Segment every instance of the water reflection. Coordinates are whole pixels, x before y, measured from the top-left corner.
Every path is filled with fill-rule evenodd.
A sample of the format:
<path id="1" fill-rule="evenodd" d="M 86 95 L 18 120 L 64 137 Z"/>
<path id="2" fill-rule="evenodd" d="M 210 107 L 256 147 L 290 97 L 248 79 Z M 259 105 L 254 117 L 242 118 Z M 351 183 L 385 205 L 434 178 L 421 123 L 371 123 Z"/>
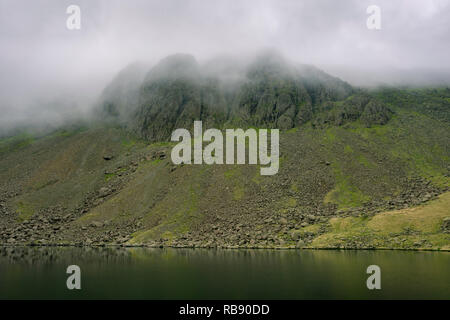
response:
<path id="1" fill-rule="evenodd" d="M 372 298 L 450 298 L 450 254 L 445 252 L 358 251 L 259 250 L 179 249 L 165 249 L 106 247 L 84 248 L 62 247 L 0 247 L 0 298 L 38 298 L 42 299 L 69 298 L 197 299 L 304 299 L 317 298 L 321 299 Z M 66 268 L 72 264 L 80 265 L 82 272 L 82 291 L 70 291 L 65 288 Z M 367 278 L 366 267 L 372 264 L 380 265 L 382 272 L 382 291 L 369 291 L 364 284 Z"/>

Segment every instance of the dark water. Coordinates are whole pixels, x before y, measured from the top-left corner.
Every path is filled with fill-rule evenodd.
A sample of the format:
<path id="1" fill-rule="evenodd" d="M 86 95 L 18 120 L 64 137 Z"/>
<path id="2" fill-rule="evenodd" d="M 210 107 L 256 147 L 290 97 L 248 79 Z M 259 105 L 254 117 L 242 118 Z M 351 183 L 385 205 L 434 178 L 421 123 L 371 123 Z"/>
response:
<path id="1" fill-rule="evenodd" d="M 450 299 L 450 253 L 440 252 L 358 251 L 235 250 L 114 248 L 10 248 L 0 248 L 0 299 L 24 299 L 34 298 L 45 299 L 109 298 L 158 299 L 366 299 L 401 299 L 424 298 Z M 73 264 L 81 267 L 81 290 L 68 290 L 66 286 L 66 267 Z M 366 286 L 366 267 L 373 264 L 381 267 L 381 290 L 368 290 Z"/>

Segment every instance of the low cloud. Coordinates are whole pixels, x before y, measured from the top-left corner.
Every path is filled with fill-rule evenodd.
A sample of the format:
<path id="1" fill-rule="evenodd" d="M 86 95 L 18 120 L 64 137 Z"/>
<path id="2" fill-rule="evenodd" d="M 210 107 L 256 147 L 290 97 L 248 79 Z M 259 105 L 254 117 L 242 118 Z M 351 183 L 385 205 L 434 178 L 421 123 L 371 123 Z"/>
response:
<path id="1" fill-rule="evenodd" d="M 302 63 L 313 64 L 356 85 L 395 84 L 433 85 L 450 82 L 450 61 L 448 57 L 450 42 L 450 0 L 383 0 L 377 1 L 353 0 L 335 1 L 331 0 L 277 1 L 254 0 L 240 1 L 210 0 L 129 1 L 111 0 L 66 1 L 52 0 L 0 0 L 0 128 L 4 130 L 19 124 L 63 121 L 68 118 L 86 114 L 101 91 L 117 72 L 133 61 L 144 61 L 153 64 L 167 55 L 179 52 L 190 53 L 203 63 L 220 55 L 247 57 L 267 48 L 275 49 L 290 59 Z M 66 9 L 71 3 L 81 7 L 81 29 L 72 31 L 66 29 Z M 381 8 L 381 30 L 368 30 L 366 26 L 366 8 L 374 3 Z"/>

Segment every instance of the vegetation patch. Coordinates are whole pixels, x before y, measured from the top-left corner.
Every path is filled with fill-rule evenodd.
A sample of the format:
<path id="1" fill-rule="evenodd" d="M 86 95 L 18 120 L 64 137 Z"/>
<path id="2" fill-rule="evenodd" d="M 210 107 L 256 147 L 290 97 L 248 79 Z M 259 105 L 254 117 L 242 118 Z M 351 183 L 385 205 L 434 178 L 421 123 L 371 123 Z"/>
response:
<path id="1" fill-rule="evenodd" d="M 25 133 L 21 133 L 23 134 L 16 135 L 8 138 L 4 138 L 0 140 L 0 153 L 11 152 L 13 152 L 23 148 L 31 144 L 35 141 L 35 139 L 31 134 Z"/>
<path id="2" fill-rule="evenodd" d="M 450 234 L 445 228 L 444 221 L 450 220 L 450 192 L 447 192 L 438 198 L 418 207 L 381 213 L 370 218 L 366 217 L 356 217 L 334 218 L 330 219 L 327 232 L 317 237 L 312 241 L 311 246 L 320 248 L 353 246 L 360 247 L 397 248 L 412 249 L 431 249 L 450 250 Z"/>
<path id="3" fill-rule="evenodd" d="M 18 202 L 16 207 L 16 211 L 18 214 L 17 218 L 19 222 L 22 222 L 31 218 L 34 213 L 34 208 L 30 205 L 23 202 Z"/>
<path id="4" fill-rule="evenodd" d="M 325 198 L 324 203 L 333 203 L 337 204 L 339 208 L 344 208 L 357 207 L 362 205 L 366 202 L 371 198 L 362 193 L 358 188 L 351 183 L 350 178 L 344 175 L 340 169 L 334 167 L 333 171 L 335 179 L 335 188 L 328 193 Z"/>

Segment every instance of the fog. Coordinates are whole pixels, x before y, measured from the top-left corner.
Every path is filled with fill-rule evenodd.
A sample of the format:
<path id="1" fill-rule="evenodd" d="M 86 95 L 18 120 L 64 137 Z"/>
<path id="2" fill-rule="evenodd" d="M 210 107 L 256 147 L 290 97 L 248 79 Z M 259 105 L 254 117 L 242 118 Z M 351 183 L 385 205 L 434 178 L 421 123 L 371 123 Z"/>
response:
<path id="1" fill-rule="evenodd" d="M 450 0 L 341 0 L 286 0 L 282 1 L 248 0 L 168 0 L 163 1 L 121 0 L 0 0 L 0 133 L 16 126 L 41 123 L 59 124 L 68 119 L 86 115 L 103 89 L 122 68 L 136 61 L 143 61 L 151 65 L 168 55 L 180 52 L 194 55 L 198 61 L 205 63 L 218 56 L 232 56 L 236 58 L 247 58 L 262 50 L 276 50 L 291 60 L 314 65 L 354 85 L 362 86 L 389 85 L 437 85 L 450 83 L 450 62 L 448 58 L 450 42 Z M 67 7 L 73 4 L 81 8 L 81 30 L 70 30 L 66 27 Z M 381 30 L 369 30 L 365 24 L 369 14 L 365 10 L 374 3 L 381 8 Z"/>

